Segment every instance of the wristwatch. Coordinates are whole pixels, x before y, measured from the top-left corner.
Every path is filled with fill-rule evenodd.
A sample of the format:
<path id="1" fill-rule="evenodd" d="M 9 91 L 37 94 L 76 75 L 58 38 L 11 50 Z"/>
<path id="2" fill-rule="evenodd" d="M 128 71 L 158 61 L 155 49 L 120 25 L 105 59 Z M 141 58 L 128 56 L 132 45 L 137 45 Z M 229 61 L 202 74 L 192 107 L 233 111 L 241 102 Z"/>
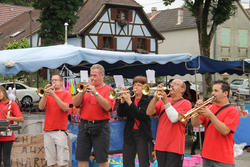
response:
<path id="1" fill-rule="evenodd" d="M 94 95 L 95 96 L 99 95 L 100 94 L 96 91 Z"/>

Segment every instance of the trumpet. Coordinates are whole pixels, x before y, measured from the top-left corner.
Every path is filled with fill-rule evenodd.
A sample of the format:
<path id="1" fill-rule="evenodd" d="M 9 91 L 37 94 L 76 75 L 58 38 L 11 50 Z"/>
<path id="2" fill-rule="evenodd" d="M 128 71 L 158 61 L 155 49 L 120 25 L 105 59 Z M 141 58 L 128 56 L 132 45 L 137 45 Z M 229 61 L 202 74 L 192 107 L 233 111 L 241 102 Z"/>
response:
<path id="1" fill-rule="evenodd" d="M 156 92 L 161 91 L 169 90 L 170 89 L 166 87 L 160 88 L 149 88 L 151 87 L 147 84 L 144 84 L 142 87 L 142 92 L 144 95 L 153 96 L 157 96 L 157 98 L 162 98 L 162 96 L 158 95 L 158 93 Z M 168 96 L 171 94 L 169 93 L 167 96 Z"/>
<path id="2" fill-rule="evenodd" d="M 109 95 L 110 99 L 121 99 L 122 98 L 122 94 L 125 93 L 130 93 L 130 90 L 120 91 L 116 91 L 113 89 L 112 88 L 109 92 Z M 130 97 L 134 97 L 135 96 L 134 92 L 137 90 L 133 90 L 133 95 Z"/>
<path id="3" fill-rule="evenodd" d="M 82 83 L 78 83 L 77 86 L 77 91 L 79 92 L 83 92 L 87 90 L 87 84 Z"/>
<path id="4" fill-rule="evenodd" d="M 41 97 L 43 97 L 45 95 L 46 91 L 48 91 L 50 89 L 54 89 L 54 85 L 51 86 L 45 89 L 44 88 L 40 88 L 37 90 L 37 94 Z"/>
<path id="5" fill-rule="evenodd" d="M 196 111 L 197 111 L 203 107 L 211 103 L 212 103 L 215 98 L 213 95 L 212 97 L 211 97 L 205 101 L 199 106 L 190 110 L 185 114 L 183 114 L 179 113 L 178 118 L 179 121 L 183 123 L 187 121 L 189 119 L 195 117 L 199 115 Z"/>

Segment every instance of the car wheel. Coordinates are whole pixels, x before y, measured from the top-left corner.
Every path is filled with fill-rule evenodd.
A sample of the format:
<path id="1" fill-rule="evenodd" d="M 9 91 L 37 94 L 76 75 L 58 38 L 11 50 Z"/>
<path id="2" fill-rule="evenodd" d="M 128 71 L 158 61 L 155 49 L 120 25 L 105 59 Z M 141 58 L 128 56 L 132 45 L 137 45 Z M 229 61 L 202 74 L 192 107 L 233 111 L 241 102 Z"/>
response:
<path id="1" fill-rule="evenodd" d="M 32 103 L 32 98 L 30 96 L 27 96 L 23 97 L 21 101 L 23 104 L 26 103 Z"/>

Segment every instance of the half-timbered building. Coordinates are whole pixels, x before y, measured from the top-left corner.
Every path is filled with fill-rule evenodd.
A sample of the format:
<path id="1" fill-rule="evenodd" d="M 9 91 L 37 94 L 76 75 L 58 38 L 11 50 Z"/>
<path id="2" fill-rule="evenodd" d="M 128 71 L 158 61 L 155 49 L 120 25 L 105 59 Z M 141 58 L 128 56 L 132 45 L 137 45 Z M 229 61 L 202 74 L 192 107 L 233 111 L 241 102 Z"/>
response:
<path id="1" fill-rule="evenodd" d="M 87 0 L 79 11 L 78 14 L 79 18 L 69 35 L 68 43 L 71 44 L 88 48 L 106 50 L 129 52 L 150 53 L 158 53 L 158 40 L 164 40 L 164 38 L 153 26 L 147 17 L 144 11 L 143 12 L 143 7 L 133 0 Z"/>

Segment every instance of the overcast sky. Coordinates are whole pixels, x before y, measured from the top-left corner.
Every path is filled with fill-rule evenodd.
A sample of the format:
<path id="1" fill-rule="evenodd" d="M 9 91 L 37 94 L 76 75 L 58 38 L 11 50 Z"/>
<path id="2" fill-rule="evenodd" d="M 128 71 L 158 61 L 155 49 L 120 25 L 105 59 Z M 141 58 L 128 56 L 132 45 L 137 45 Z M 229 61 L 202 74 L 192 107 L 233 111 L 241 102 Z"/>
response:
<path id="1" fill-rule="evenodd" d="M 150 12 L 152 7 L 157 7 L 157 10 L 163 10 L 168 9 L 177 8 L 182 6 L 184 1 L 182 0 L 175 0 L 175 2 L 171 4 L 173 5 L 167 7 L 167 6 L 164 5 L 162 0 L 134 0 L 137 2 L 141 5 L 144 6 L 144 10 L 147 14 L 148 13 Z M 244 8 L 250 8 L 250 0 L 241 0 L 242 4 Z"/>

